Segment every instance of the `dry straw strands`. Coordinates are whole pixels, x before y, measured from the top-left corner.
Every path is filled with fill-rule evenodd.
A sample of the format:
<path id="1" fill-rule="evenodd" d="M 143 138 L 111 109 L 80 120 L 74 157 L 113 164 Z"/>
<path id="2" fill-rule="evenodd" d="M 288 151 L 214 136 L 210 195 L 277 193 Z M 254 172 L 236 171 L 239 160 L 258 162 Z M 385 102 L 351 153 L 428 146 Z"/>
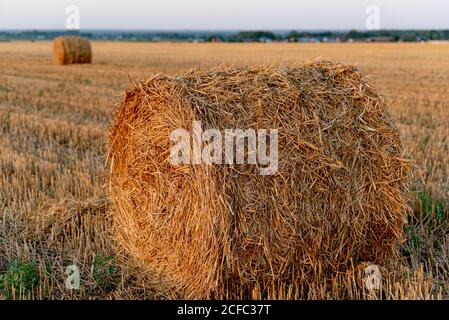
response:
<path id="1" fill-rule="evenodd" d="M 92 63 L 92 52 L 90 43 L 87 39 L 79 37 L 71 36 L 66 37 L 59 37 L 55 38 L 53 46 L 53 55 L 55 63 L 62 65 L 66 64 L 85 63 Z"/>
<path id="2" fill-rule="evenodd" d="M 396 255 L 397 245 L 403 238 L 402 227 L 405 221 L 407 209 L 403 196 L 408 186 L 410 163 L 404 157 L 400 134 L 385 110 L 383 101 L 379 95 L 354 67 L 326 62 L 314 62 L 291 68 L 259 67 L 219 67 L 205 71 L 191 71 L 176 77 L 159 75 L 149 80 L 134 83 L 117 106 L 110 136 L 110 157 L 111 169 L 110 192 L 115 207 L 114 220 L 117 239 L 121 246 L 169 291 L 175 292 L 182 298 L 222 297 L 225 292 L 251 292 L 251 288 L 282 283 L 300 283 L 306 287 L 321 285 L 336 274 L 362 262 L 382 263 Z M 237 128 L 279 129 L 279 169 L 275 175 L 261 177 L 255 165 L 172 165 L 169 160 L 171 147 L 170 134 L 174 129 L 185 128 L 192 131 L 192 120 L 201 120 L 204 128 L 230 129 Z"/>

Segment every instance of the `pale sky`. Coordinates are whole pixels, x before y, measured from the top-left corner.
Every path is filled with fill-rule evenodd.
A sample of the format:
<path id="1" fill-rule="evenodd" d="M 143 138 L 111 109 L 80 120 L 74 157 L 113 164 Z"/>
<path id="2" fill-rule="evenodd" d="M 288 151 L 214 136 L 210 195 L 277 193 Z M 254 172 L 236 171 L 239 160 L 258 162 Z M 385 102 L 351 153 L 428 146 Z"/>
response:
<path id="1" fill-rule="evenodd" d="M 159 29 L 199 29 L 203 30 L 240 29 L 364 29 L 367 17 L 366 8 L 370 5 L 377 5 L 380 11 L 380 29 L 387 29 L 445 29 L 449 29 L 449 0 L 314 0 L 310 1 L 290 0 L 126 0 L 0 0 L 0 29 L 64 29 L 67 16 L 65 10 L 68 5 L 77 5 L 80 9 L 80 29 L 140 29 L 144 30 Z"/>

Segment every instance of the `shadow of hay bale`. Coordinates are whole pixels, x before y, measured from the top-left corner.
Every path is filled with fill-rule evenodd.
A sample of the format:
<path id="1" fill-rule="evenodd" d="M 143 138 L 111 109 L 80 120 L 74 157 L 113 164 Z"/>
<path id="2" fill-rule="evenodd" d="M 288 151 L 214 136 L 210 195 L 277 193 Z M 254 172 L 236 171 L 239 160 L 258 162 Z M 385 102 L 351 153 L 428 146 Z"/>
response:
<path id="1" fill-rule="evenodd" d="M 111 225 L 111 221 L 109 212 L 110 206 L 110 199 L 105 196 L 99 196 L 81 201 L 70 199 L 61 201 L 55 204 L 49 204 L 30 215 L 24 234 L 25 239 L 42 242 L 53 249 L 82 251 L 89 250 L 93 255 L 97 251 L 96 247 L 101 248 L 108 247 Z"/>

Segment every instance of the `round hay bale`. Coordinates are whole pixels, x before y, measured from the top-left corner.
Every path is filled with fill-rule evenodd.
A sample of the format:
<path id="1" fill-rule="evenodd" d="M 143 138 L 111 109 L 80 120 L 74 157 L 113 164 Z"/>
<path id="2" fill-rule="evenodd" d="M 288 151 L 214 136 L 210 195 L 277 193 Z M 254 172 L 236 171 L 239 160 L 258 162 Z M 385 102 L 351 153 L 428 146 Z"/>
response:
<path id="1" fill-rule="evenodd" d="M 59 37 L 55 38 L 53 46 L 53 55 L 55 63 L 62 65 L 68 64 L 85 63 L 92 63 L 92 53 L 91 46 L 89 40 L 84 38 L 73 36 L 68 36 L 66 37 Z"/>
<path id="2" fill-rule="evenodd" d="M 393 124 L 378 93 L 361 75 L 355 67 L 318 61 L 290 68 L 261 67 L 220 67 L 204 71 L 192 71 L 173 77 L 158 75 L 148 80 L 133 83 L 117 106 L 109 138 L 111 171 L 110 194 L 115 207 L 114 219 L 117 242 L 161 284 L 182 298 L 230 297 L 226 293 L 279 283 L 302 283 L 307 286 L 323 282 L 354 264 L 365 262 L 382 263 L 396 255 L 398 243 L 402 240 L 407 208 L 404 196 L 409 180 L 410 162 L 405 159 L 399 131 Z M 175 144 L 170 137 L 173 131 L 182 127 L 192 133 L 194 120 L 201 121 L 202 129 L 278 129 L 278 166 L 273 175 L 261 175 L 257 164 L 173 164 L 170 153 Z"/>

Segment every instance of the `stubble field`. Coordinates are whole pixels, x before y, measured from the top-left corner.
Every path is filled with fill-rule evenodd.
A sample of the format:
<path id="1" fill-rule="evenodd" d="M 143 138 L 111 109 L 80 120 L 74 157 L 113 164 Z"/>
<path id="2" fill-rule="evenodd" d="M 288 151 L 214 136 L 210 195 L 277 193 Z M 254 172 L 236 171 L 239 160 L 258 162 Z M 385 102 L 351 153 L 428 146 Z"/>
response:
<path id="1" fill-rule="evenodd" d="M 106 140 L 113 106 L 130 81 L 150 77 L 159 72 L 172 74 L 195 67 L 204 67 L 220 64 L 276 64 L 289 65 L 311 59 L 331 60 L 358 65 L 382 93 L 397 124 L 406 139 L 409 152 L 416 161 L 417 174 L 409 194 L 409 202 L 412 209 L 406 229 L 407 240 L 402 246 L 400 258 L 387 266 L 381 266 L 383 290 L 370 291 L 363 287 L 363 277 L 358 266 L 346 274 L 338 275 L 330 286 L 310 289 L 306 292 L 294 285 L 254 290 L 250 297 L 293 298 L 411 299 L 417 298 L 434 299 L 449 298 L 449 44 L 202 44 L 93 42 L 94 62 L 90 65 L 57 66 L 51 61 L 52 44 L 48 42 L 0 42 L 0 298 L 63 298 L 68 299 L 107 298 L 174 298 L 170 293 L 160 292 L 156 282 L 146 279 L 122 252 L 117 252 L 112 235 L 111 208 L 107 193 Z M 81 271 L 81 290 L 67 290 L 65 268 L 75 264 Z"/>

